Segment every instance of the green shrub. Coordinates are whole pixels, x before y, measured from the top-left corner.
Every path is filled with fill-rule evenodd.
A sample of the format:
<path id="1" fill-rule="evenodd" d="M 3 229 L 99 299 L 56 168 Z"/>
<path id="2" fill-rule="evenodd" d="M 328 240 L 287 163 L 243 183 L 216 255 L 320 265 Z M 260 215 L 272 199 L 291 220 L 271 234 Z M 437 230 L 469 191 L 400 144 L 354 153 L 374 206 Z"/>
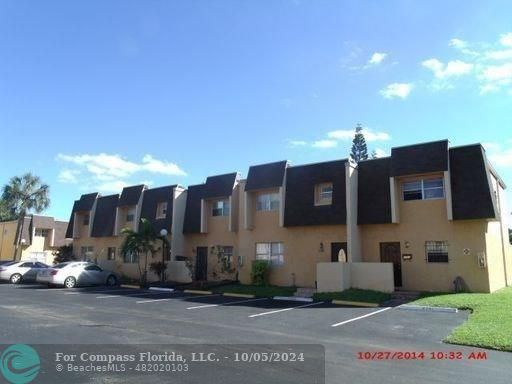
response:
<path id="1" fill-rule="evenodd" d="M 268 271 L 269 267 L 268 262 L 267 262 L 263 260 L 255 260 L 252 264 L 251 276 L 252 282 L 255 285 L 267 285 L 268 281 Z"/>

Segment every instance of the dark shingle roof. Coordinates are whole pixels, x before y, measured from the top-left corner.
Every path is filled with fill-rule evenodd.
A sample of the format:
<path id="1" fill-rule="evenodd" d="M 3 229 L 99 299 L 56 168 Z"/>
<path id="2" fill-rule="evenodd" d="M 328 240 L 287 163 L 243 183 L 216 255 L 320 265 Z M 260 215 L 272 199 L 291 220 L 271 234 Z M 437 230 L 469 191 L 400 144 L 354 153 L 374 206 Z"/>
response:
<path id="1" fill-rule="evenodd" d="M 93 193 L 82 195 L 76 206 L 76 211 L 74 212 L 85 211 L 89 211 L 91 210 L 93 206 L 95 201 L 99 194 L 97 192 Z"/>
<path id="2" fill-rule="evenodd" d="M 271 163 L 253 166 L 250 166 L 245 187 L 245 191 L 249 191 L 270 188 L 281 187 L 283 184 L 284 177 L 287 164 L 287 160 L 278 162 Z"/>
<path id="3" fill-rule="evenodd" d="M 114 195 L 104 196 L 98 198 L 96 207 L 91 235 L 91 237 L 109 237 L 114 235 L 114 230 L 116 215 L 116 210 L 119 198 L 119 193 Z"/>
<path id="4" fill-rule="evenodd" d="M 145 190 L 144 192 L 141 213 L 141 218 L 147 219 L 152 225 L 154 229 L 158 232 L 163 229 L 165 229 L 170 233 L 172 225 L 173 199 L 174 189 L 178 185 L 173 185 L 171 186 L 167 186 Z M 156 216 L 158 203 L 167 202 L 167 213 L 165 219 L 157 219 Z"/>
<path id="5" fill-rule="evenodd" d="M 75 212 L 77 211 L 77 207 L 79 204 L 79 200 L 75 200 L 77 201 L 74 201 L 73 207 L 71 212 L 69 221 L 67 227 L 66 231 L 65 236 L 67 239 L 72 239 L 73 237 L 74 217 Z"/>
<path id="6" fill-rule="evenodd" d="M 214 198 L 227 197 L 232 195 L 235 183 L 239 177 L 238 173 L 234 172 L 236 173 L 232 173 L 221 175 L 208 177 L 206 181 L 204 194 L 203 198 Z"/>
<path id="7" fill-rule="evenodd" d="M 332 224 L 346 224 L 346 204 L 345 171 L 346 158 L 343 160 L 333 161 L 300 166 L 287 167 L 286 176 L 285 212 L 284 223 L 285 226 L 327 225 Z M 331 205 L 315 205 L 315 185 L 325 182 L 333 182 L 333 199 Z"/>
<path id="8" fill-rule="evenodd" d="M 137 205 L 138 203 L 143 190 L 146 187 L 143 185 L 135 185 L 137 186 L 132 186 L 123 188 L 118 204 L 118 206 L 130 206 Z"/>
<path id="9" fill-rule="evenodd" d="M 496 218 L 495 210 L 488 178 L 487 162 L 484 150 L 480 144 L 454 148 L 450 148 L 450 170 L 453 220 L 474 219 L 481 219 Z"/>
<path id="10" fill-rule="evenodd" d="M 204 197 L 204 193 L 206 185 L 204 184 L 199 184 L 201 185 L 189 186 L 187 192 L 187 197 L 183 229 L 183 233 L 200 233 L 201 221 L 201 201 Z"/>
<path id="11" fill-rule="evenodd" d="M 391 159 L 391 176 L 402 176 L 442 171 L 448 170 L 448 140 L 442 140 L 433 142 L 417 144 L 408 146 L 398 147 L 392 148 Z"/>
<path id="12" fill-rule="evenodd" d="M 391 214 L 390 177 L 390 171 L 391 157 L 377 159 L 359 162 L 357 169 L 358 185 L 358 224 L 372 224 L 391 223 L 392 219 Z"/>

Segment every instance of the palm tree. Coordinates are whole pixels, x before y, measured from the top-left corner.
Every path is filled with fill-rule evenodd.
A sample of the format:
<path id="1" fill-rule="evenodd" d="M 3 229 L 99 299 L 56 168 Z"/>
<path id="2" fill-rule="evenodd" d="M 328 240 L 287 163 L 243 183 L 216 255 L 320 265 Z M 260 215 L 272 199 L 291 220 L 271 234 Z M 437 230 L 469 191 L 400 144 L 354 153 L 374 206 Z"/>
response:
<path id="1" fill-rule="evenodd" d="M 10 179 L 9 183 L 3 187 L 2 198 L 9 210 L 18 221 L 18 236 L 16 240 L 15 251 L 12 260 L 16 260 L 17 255 L 22 236 L 25 216 L 30 212 L 40 213 L 49 207 L 50 203 L 49 192 L 49 186 L 41 181 L 40 177 L 27 173 L 21 176 L 16 176 Z"/>
<path id="2" fill-rule="evenodd" d="M 139 227 L 137 231 L 127 228 L 125 228 L 120 232 L 126 236 L 121 246 L 122 255 L 133 254 L 137 255 L 140 277 L 140 283 L 141 287 L 145 287 L 147 283 L 148 257 L 150 253 L 152 255 L 159 249 L 154 246 L 157 240 L 162 241 L 165 247 L 169 246 L 169 243 L 166 237 L 159 235 L 149 221 L 145 218 L 141 219 Z M 144 254 L 144 263 L 142 269 L 140 256 Z"/>

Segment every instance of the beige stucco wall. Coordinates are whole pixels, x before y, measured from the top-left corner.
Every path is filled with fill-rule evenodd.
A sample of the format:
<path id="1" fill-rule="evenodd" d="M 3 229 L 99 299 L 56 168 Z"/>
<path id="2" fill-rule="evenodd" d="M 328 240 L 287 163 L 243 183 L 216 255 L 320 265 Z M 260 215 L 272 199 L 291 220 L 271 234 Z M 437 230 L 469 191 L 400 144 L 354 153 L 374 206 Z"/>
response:
<path id="1" fill-rule="evenodd" d="M 14 243 L 16 235 L 17 221 L 9 221 L 7 222 L 0 222 L 0 260 L 12 260 L 14 255 L 15 250 Z"/>
<path id="2" fill-rule="evenodd" d="M 404 289 L 428 291 L 451 291 L 453 287 L 452 281 L 459 275 L 463 278 L 471 291 L 480 292 L 489 292 L 489 279 L 487 270 L 478 266 L 477 254 L 486 250 L 485 236 L 487 221 L 481 220 L 447 221 L 446 203 L 444 199 L 431 200 L 398 201 L 400 224 L 362 225 L 361 228 L 363 261 L 380 262 L 380 242 L 401 242 L 401 254 L 412 254 L 412 261 L 402 261 L 402 280 Z M 449 241 L 449 263 L 427 263 L 425 259 L 425 241 Z M 464 254 L 465 247 L 471 251 L 469 255 Z"/>
<path id="3" fill-rule="evenodd" d="M 317 290 L 319 292 L 339 292 L 351 288 L 351 269 L 349 263 L 343 263 L 323 262 L 316 265 L 317 283 L 318 281 Z"/>
<path id="4" fill-rule="evenodd" d="M 322 262 L 331 262 L 331 242 L 347 242 L 346 225 L 311 226 L 297 227 L 280 227 L 279 222 L 279 211 L 257 211 L 255 206 L 258 194 L 273 192 L 278 193 L 279 189 L 252 192 L 252 197 L 247 205 L 252 212 L 252 218 L 253 230 L 246 230 L 243 224 L 245 212 L 245 205 L 242 198 L 240 206 L 239 247 L 239 253 L 243 260 L 243 264 L 239 270 L 239 278 L 242 283 L 251 283 L 250 275 L 252 262 L 255 258 L 256 248 L 256 242 L 283 242 L 284 248 L 284 264 L 271 269 L 269 276 L 270 284 L 289 286 L 294 285 L 304 287 L 314 287 L 316 280 L 316 264 Z M 319 250 L 321 242 L 323 246 L 323 251 Z"/>
<path id="5" fill-rule="evenodd" d="M 394 288 L 393 267 L 392 263 L 387 263 L 355 262 L 350 264 L 351 287 L 354 288 L 363 289 L 386 292 L 393 292 Z"/>

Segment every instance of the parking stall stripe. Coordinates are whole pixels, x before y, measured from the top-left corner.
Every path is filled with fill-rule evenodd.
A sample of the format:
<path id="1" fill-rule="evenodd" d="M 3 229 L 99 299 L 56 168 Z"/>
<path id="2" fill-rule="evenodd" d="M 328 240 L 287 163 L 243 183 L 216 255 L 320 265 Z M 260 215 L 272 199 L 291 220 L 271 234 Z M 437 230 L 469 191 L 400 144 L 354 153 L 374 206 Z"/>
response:
<path id="1" fill-rule="evenodd" d="M 139 304 L 155 302 L 164 301 L 175 300 L 175 298 L 168 298 L 164 299 L 151 299 L 140 301 L 135 302 L 138 304 Z M 219 294 L 213 294 L 215 295 L 208 294 L 210 295 L 194 296 L 195 295 L 190 296 L 182 297 L 182 299 L 188 299 L 192 298 L 197 299 L 195 298 L 213 297 L 221 295 Z"/>
<path id="2" fill-rule="evenodd" d="M 90 293 L 111 293 L 128 292 L 133 291 L 129 289 L 113 290 L 108 290 L 104 289 L 102 290 L 88 290 L 78 291 L 68 292 L 64 292 L 64 294 L 68 295 L 72 295 Z"/>
<path id="3" fill-rule="evenodd" d="M 303 308 L 318 305 L 325 303 L 323 302 L 315 302 L 317 303 L 312 303 L 304 305 L 291 307 L 283 309 L 272 311 L 266 312 L 250 315 L 247 317 L 252 318 L 266 315 L 288 311 L 299 308 Z"/>
<path id="4" fill-rule="evenodd" d="M 94 298 L 101 299 L 114 298 L 127 297 L 131 297 L 146 296 L 161 295 L 166 293 L 164 292 L 161 292 L 157 293 L 137 293 L 133 294 L 129 293 L 128 295 L 109 295 L 97 296 Z"/>
<path id="5" fill-rule="evenodd" d="M 387 307 L 382 309 L 381 309 L 367 314 L 338 323 L 331 325 L 332 327 L 336 327 L 352 322 L 365 318 L 369 317 L 388 310 L 392 308 L 391 307 Z"/>
<path id="6" fill-rule="evenodd" d="M 214 307 L 223 306 L 233 305 L 238 304 L 256 301 L 267 300 L 267 298 L 255 298 L 257 299 L 243 300 L 219 304 L 211 304 L 196 306 L 187 308 L 188 310 L 193 309 L 198 309 Z"/>

